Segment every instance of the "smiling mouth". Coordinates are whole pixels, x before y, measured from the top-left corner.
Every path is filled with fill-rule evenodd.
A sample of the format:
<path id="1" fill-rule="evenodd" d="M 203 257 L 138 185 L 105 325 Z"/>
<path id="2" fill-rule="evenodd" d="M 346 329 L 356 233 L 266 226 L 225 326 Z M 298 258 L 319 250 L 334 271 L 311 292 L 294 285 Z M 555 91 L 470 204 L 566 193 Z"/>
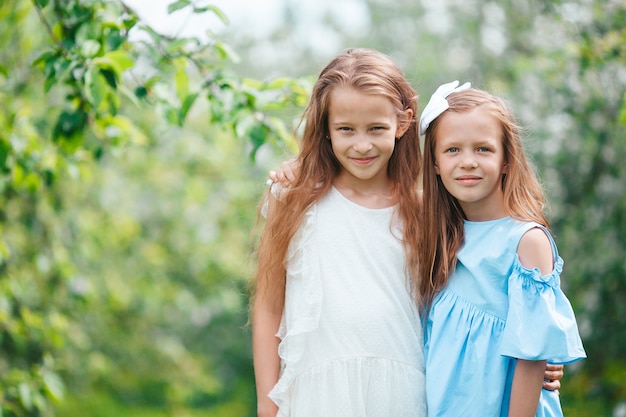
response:
<path id="1" fill-rule="evenodd" d="M 376 157 L 368 157 L 366 158 L 351 158 L 351 160 L 355 162 L 357 164 L 364 165 L 368 164 L 376 159 Z"/>

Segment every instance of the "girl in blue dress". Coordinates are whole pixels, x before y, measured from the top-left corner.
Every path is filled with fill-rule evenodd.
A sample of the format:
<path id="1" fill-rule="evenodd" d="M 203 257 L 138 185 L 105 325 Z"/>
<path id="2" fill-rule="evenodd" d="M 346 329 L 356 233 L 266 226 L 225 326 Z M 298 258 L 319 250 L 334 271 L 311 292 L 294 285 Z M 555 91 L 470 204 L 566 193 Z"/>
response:
<path id="1" fill-rule="evenodd" d="M 423 232 L 420 261 L 420 289 L 426 309 L 425 338 L 426 389 L 429 416 L 471 417 L 520 416 L 562 416 L 558 392 L 541 390 L 546 363 L 568 364 L 586 357 L 572 308 L 559 285 L 563 261 L 548 230 L 549 224 L 543 212 L 544 196 L 538 181 L 524 153 L 519 130 L 512 114 L 502 100 L 486 92 L 470 88 L 469 82 L 460 87 L 457 81 L 440 86 L 421 115 L 420 132 L 425 135 L 424 151 Z"/>

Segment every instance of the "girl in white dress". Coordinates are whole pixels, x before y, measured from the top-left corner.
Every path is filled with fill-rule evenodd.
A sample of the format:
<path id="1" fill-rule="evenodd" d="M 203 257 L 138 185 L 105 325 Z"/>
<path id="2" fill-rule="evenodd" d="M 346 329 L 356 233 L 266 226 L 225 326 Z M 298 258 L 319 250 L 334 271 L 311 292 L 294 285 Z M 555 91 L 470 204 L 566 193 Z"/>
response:
<path id="1" fill-rule="evenodd" d="M 385 55 L 372 50 L 354 49 L 339 55 L 322 70 L 303 117 L 304 128 L 298 160 L 300 174 L 286 192 L 275 184 L 268 196 L 267 219 L 260 240 L 252 311 L 253 345 L 259 416 L 336 417 L 415 417 L 426 416 L 424 385 L 423 334 L 411 288 L 417 265 L 418 205 L 417 184 L 421 158 L 416 117 L 418 113 L 416 95 L 399 68 Z"/>

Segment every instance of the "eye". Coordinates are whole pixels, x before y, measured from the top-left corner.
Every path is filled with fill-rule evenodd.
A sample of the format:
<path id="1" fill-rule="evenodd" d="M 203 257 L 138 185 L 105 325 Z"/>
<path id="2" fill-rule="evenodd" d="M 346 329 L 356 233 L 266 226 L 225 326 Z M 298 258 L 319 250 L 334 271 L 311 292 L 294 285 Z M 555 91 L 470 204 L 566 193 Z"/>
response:
<path id="1" fill-rule="evenodd" d="M 491 150 L 490 148 L 486 147 L 481 147 L 477 148 L 477 151 L 480 152 L 490 152 Z"/>
<path id="2" fill-rule="evenodd" d="M 455 153 L 459 151 L 459 148 L 455 147 L 451 147 L 445 150 L 446 153 Z"/>
<path id="3" fill-rule="evenodd" d="M 341 126 L 343 127 L 338 127 L 337 130 L 343 132 L 350 132 L 352 129 L 351 128 L 346 126 Z"/>

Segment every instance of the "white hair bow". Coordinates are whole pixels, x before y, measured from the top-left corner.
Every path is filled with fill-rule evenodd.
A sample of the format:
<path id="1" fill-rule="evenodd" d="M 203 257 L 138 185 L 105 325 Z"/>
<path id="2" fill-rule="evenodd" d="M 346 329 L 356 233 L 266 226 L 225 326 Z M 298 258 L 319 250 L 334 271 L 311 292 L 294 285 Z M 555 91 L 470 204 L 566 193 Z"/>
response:
<path id="1" fill-rule="evenodd" d="M 446 99 L 450 94 L 466 90 L 471 87 L 471 83 L 467 82 L 460 86 L 458 80 L 441 85 L 432 95 L 428 103 L 422 112 L 420 119 L 419 130 L 419 135 L 422 136 L 432 121 L 436 119 L 440 115 L 450 107 Z"/>

